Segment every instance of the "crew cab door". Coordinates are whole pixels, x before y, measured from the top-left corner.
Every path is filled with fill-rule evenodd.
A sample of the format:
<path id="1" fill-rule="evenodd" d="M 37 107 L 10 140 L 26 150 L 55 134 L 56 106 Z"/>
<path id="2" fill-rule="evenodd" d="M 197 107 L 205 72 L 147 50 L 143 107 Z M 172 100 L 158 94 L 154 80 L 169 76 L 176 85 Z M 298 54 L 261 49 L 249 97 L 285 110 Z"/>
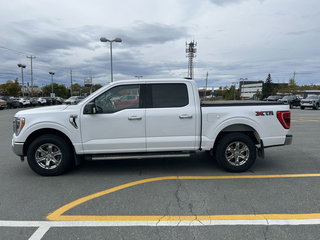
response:
<path id="1" fill-rule="evenodd" d="M 147 85 L 146 132 L 147 151 L 171 151 L 194 150 L 196 146 L 196 110 L 193 95 L 192 86 L 187 83 L 151 83 Z"/>
<path id="2" fill-rule="evenodd" d="M 145 109 L 141 107 L 143 103 L 141 93 L 142 85 L 138 84 L 126 85 L 116 86 L 108 90 L 97 97 L 84 108 L 93 106 L 95 113 L 86 114 L 84 110 L 81 119 L 81 130 L 84 153 L 109 153 L 132 152 L 141 152 L 146 151 L 145 132 Z M 122 101 L 122 99 L 127 99 L 123 96 L 135 96 L 132 101 Z"/>

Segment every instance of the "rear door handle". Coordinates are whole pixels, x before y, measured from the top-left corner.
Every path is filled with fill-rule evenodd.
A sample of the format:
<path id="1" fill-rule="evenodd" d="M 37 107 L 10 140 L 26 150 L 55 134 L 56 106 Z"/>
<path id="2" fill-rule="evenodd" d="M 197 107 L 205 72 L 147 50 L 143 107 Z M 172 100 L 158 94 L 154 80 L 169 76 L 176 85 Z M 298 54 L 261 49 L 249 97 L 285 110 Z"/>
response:
<path id="1" fill-rule="evenodd" d="M 129 119 L 127 120 L 141 120 L 142 118 L 143 117 L 136 116 L 132 116 L 127 118 Z"/>
<path id="2" fill-rule="evenodd" d="M 190 115 L 184 114 L 182 115 L 180 115 L 179 118 L 182 119 L 190 119 L 194 116 Z"/>

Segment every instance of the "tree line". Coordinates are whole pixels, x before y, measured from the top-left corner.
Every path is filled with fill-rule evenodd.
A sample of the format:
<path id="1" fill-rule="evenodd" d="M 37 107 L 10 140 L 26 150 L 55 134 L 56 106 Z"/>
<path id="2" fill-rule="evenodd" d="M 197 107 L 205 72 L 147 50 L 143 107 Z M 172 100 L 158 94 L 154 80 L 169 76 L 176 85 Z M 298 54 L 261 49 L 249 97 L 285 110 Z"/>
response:
<path id="1" fill-rule="evenodd" d="M 70 97 L 71 95 L 71 89 L 62 84 L 53 83 L 53 85 L 50 84 L 42 87 L 40 92 L 36 92 L 34 91 L 31 95 L 31 88 L 28 88 L 28 90 L 26 94 L 25 92 L 25 96 L 38 96 L 36 97 L 45 96 L 50 96 L 50 94 L 52 90 L 52 85 L 53 87 L 53 93 L 54 91 L 56 97 L 60 97 L 65 99 Z M 17 79 L 14 81 L 8 81 L 4 84 L 0 84 L 0 95 L 7 96 L 13 96 L 15 97 L 22 96 L 22 89 Z M 92 88 L 83 86 L 77 83 L 76 83 L 72 85 L 72 92 L 74 96 L 79 95 L 85 96 L 93 92 L 102 87 L 102 85 L 100 84 L 95 84 L 90 87 Z M 36 85 L 35 88 L 37 88 Z"/>
<path id="2" fill-rule="evenodd" d="M 289 79 L 289 83 L 285 84 L 276 84 L 272 82 L 272 78 L 270 73 L 267 77 L 263 84 L 262 90 L 261 92 L 257 91 L 255 95 L 256 95 L 256 99 L 260 99 L 261 100 L 266 98 L 269 96 L 278 94 L 289 95 L 299 95 L 302 91 L 307 90 L 320 90 L 320 85 L 306 85 L 298 86 L 293 78 Z M 227 86 L 223 88 L 221 87 L 217 90 L 215 91 L 216 95 L 215 93 L 217 99 L 231 100 L 235 99 L 238 100 L 241 98 L 241 94 L 240 89 L 236 89 L 234 85 L 230 87 Z"/>

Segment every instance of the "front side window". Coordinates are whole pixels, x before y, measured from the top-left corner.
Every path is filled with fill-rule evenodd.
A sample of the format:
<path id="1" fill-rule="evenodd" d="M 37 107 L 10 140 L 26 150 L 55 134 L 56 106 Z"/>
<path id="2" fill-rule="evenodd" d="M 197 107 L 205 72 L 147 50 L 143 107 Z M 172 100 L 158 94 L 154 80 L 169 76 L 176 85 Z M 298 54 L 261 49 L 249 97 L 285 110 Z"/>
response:
<path id="1" fill-rule="evenodd" d="M 163 108 L 182 107 L 188 105 L 189 103 L 188 93 L 186 84 L 180 83 L 170 83 L 168 84 L 151 84 L 152 106 L 154 108 Z"/>
<path id="2" fill-rule="evenodd" d="M 98 114 L 99 113 L 113 113 L 121 110 L 139 108 L 140 102 L 140 85 L 126 85 L 122 86 L 118 86 L 111 89 L 110 89 L 99 96 L 95 99 L 95 106 Z"/>

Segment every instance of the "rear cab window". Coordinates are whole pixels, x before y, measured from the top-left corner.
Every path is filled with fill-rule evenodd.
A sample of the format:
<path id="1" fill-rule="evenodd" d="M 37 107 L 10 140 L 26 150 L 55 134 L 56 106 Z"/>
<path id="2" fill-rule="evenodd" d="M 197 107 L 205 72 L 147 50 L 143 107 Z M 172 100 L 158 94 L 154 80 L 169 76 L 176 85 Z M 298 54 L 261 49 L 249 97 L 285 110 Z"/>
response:
<path id="1" fill-rule="evenodd" d="M 189 100 L 188 91 L 186 84 L 182 83 L 167 83 L 163 84 L 148 84 L 147 91 L 147 96 L 148 100 L 147 103 L 147 107 L 152 108 L 168 108 L 183 107 L 188 105 L 189 104 Z"/>

